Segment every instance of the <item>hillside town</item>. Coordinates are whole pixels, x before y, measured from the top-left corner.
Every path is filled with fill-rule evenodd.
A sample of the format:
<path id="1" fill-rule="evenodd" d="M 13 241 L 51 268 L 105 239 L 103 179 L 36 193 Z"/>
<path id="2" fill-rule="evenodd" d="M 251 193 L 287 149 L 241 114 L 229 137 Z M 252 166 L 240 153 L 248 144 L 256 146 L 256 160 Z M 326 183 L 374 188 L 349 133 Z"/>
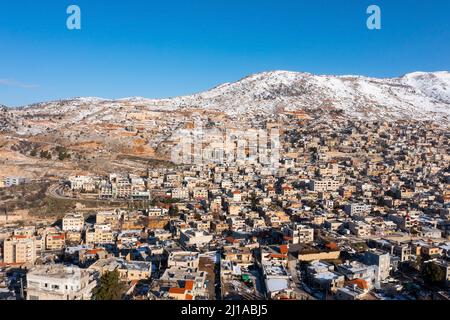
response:
<path id="1" fill-rule="evenodd" d="M 20 223 L 8 219 L 8 212 L 0 212 L 0 299 L 16 300 L 79 300 L 100 299 L 108 276 L 117 275 L 117 298 L 133 300 L 450 300 L 450 135 L 447 129 L 430 122 L 408 121 L 370 121 L 335 118 L 311 121 L 302 114 L 290 113 L 279 127 L 281 131 L 280 144 L 275 146 L 280 156 L 275 171 L 259 161 L 259 157 L 247 157 L 241 161 L 211 161 L 147 169 L 144 175 L 123 171 L 104 175 L 92 174 L 67 176 L 51 188 L 58 199 L 88 199 L 102 203 L 122 203 L 116 209 L 77 210 L 55 217 L 51 223 L 30 219 Z M 29 183 L 27 179 L 15 176 L 5 178 L 0 189 Z M 260 128 L 269 130 L 267 123 Z"/>

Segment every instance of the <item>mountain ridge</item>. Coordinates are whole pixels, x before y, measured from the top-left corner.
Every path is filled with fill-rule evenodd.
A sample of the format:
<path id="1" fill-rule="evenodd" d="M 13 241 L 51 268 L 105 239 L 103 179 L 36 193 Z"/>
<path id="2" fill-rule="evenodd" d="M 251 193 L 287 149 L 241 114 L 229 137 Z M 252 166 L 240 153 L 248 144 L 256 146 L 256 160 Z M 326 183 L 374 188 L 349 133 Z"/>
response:
<path id="1" fill-rule="evenodd" d="M 199 110 L 223 113 L 232 118 L 262 116 L 270 116 L 282 112 L 300 111 L 310 113 L 317 111 L 339 111 L 349 118 L 375 120 L 399 120 L 408 119 L 434 121 L 438 123 L 448 123 L 450 118 L 450 75 L 449 71 L 425 72 L 417 71 L 393 78 L 377 78 L 353 75 L 315 75 L 310 73 L 277 70 L 253 74 L 234 82 L 221 84 L 209 90 L 191 95 L 161 99 L 152 99 L 140 97 L 133 97 L 118 99 L 107 99 L 95 97 L 80 97 L 33 104 L 0 112 L 0 118 L 4 117 L 3 123 L 8 123 L 15 127 L 25 129 L 20 124 L 24 119 L 37 118 L 40 122 L 51 121 L 58 127 L 83 122 L 87 124 L 105 121 L 127 121 L 128 113 L 151 112 L 165 112 Z M 42 132 L 42 128 L 38 129 L 21 130 L 21 132 Z"/>
<path id="2" fill-rule="evenodd" d="M 206 90 L 190 94 L 164 98 L 149 98 L 141 96 L 134 96 L 119 98 L 108 98 L 93 96 L 81 96 L 58 99 L 43 101 L 15 107 L 10 107 L 0 104 L 2 106 L 8 107 L 10 109 L 25 108 L 37 105 L 55 102 L 79 100 L 88 101 L 106 101 L 110 102 L 117 101 L 137 101 L 141 100 L 160 101 L 170 100 L 179 98 L 195 96 L 204 93 L 226 86 L 238 83 L 242 81 L 256 76 L 265 75 L 285 73 L 318 77 L 331 77 L 344 79 L 346 78 L 365 79 L 388 80 L 401 79 L 409 76 L 438 75 L 443 75 L 450 76 L 450 71 L 441 70 L 443 71 L 415 71 L 396 77 L 383 77 L 385 78 L 351 74 L 336 75 L 328 74 L 315 74 L 308 72 L 301 72 L 285 70 L 270 70 L 251 74 L 232 82 L 226 82 L 218 85 Z"/>

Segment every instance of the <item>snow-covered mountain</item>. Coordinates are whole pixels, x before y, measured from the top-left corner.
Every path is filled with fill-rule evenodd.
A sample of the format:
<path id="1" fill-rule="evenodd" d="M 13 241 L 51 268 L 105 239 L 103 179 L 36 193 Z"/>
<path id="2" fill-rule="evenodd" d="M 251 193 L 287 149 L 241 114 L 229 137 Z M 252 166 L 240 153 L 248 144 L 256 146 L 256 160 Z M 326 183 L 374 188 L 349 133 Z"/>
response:
<path id="1" fill-rule="evenodd" d="M 107 120 L 123 117 L 128 112 L 139 110 L 152 111 L 170 111 L 188 109 L 216 110 L 232 116 L 251 114 L 270 114 L 282 111 L 303 110 L 309 112 L 319 109 L 326 110 L 341 110 L 350 117 L 373 119 L 407 119 L 434 120 L 440 122 L 448 122 L 450 118 L 450 73 L 446 71 L 433 73 L 415 72 L 401 77 L 381 79 L 358 76 L 334 76 L 282 71 L 275 71 L 255 74 L 233 83 L 227 83 L 202 93 L 169 99 L 151 99 L 136 97 L 114 100 L 89 97 L 41 103 L 12 110 L 16 117 L 55 116 L 66 125 L 82 121 Z"/>
<path id="2" fill-rule="evenodd" d="M 450 72 L 423 73 L 419 72 L 408 74 L 402 77 L 389 79 L 381 79 L 356 76 L 318 76 L 307 73 L 301 73 L 282 71 L 276 71 L 252 75 L 234 83 L 225 84 L 203 93 L 171 100 L 170 104 L 180 107 L 196 106 L 200 108 L 220 110 L 230 114 L 239 114 L 249 112 L 274 112 L 280 109 L 288 111 L 322 108 L 340 109 L 351 116 L 375 118 L 400 118 L 439 119 L 450 115 Z"/>

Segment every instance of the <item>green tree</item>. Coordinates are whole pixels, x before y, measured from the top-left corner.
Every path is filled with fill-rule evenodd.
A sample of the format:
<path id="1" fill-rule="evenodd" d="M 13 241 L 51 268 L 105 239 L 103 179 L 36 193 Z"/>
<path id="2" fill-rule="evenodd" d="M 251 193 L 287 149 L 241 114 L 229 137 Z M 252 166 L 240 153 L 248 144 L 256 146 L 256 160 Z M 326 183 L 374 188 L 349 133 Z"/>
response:
<path id="1" fill-rule="evenodd" d="M 179 215 L 179 211 L 178 206 L 171 205 L 169 208 L 169 216 L 177 216 Z"/>
<path id="2" fill-rule="evenodd" d="M 415 260 L 409 261 L 405 264 L 410 266 L 417 270 L 420 270 L 423 262 L 422 260 L 423 260 L 421 256 L 417 256 Z"/>
<path id="3" fill-rule="evenodd" d="M 125 292 L 125 285 L 120 281 L 119 272 L 115 270 L 111 272 L 107 272 L 102 275 L 97 286 L 93 292 L 93 300 L 120 300 Z"/>
<path id="4" fill-rule="evenodd" d="M 41 158 L 45 158 L 49 160 L 52 158 L 51 154 L 47 151 L 45 150 L 44 152 L 44 150 L 40 152 L 40 156 Z"/>
<path id="5" fill-rule="evenodd" d="M 442 284 L 445 279 L 445 274 L 444 270 L 435 263 L 434 262 L 424 263 L 422 270 L 422 276 L 425 282 L 434 285 Z"/>
<path id="6" fill-rule="evenodd" d="M 70 154 L 68 153 L 66 148 L 61 146 L 57 146 L 55 149 L 55 150 L 58 154 L 58 159 L 61 161 L 65 161 L 63 160 L 68 159 L 70 158 Z"/>
<path id="7" fill-rule="evenodd" d="M 258 202 L 256 194 L 253 191 L 250 198 L 251 204 L 251 209 L 254 211 L 258 210 L 257 209 Z"/>
<path id="8" fill-rule="evenodd" d="M 70 159 L 70 155 L 66 152 L 60 151 L 58 154 L 58 158 L 60 161 L 64 161 L 66 159 Z"/>

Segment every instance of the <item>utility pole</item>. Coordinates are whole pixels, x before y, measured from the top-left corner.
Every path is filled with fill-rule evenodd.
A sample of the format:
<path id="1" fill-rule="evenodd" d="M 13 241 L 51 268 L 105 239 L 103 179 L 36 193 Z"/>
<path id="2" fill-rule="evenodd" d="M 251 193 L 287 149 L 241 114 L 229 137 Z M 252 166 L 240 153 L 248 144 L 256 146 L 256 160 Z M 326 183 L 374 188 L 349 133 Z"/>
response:
<path id="1" fill-rule="evenodd" d="M 24 294 L 23 279 L 22 275 L 20 278 L 20 291 L 21 299 L 25 299 Z"/>

